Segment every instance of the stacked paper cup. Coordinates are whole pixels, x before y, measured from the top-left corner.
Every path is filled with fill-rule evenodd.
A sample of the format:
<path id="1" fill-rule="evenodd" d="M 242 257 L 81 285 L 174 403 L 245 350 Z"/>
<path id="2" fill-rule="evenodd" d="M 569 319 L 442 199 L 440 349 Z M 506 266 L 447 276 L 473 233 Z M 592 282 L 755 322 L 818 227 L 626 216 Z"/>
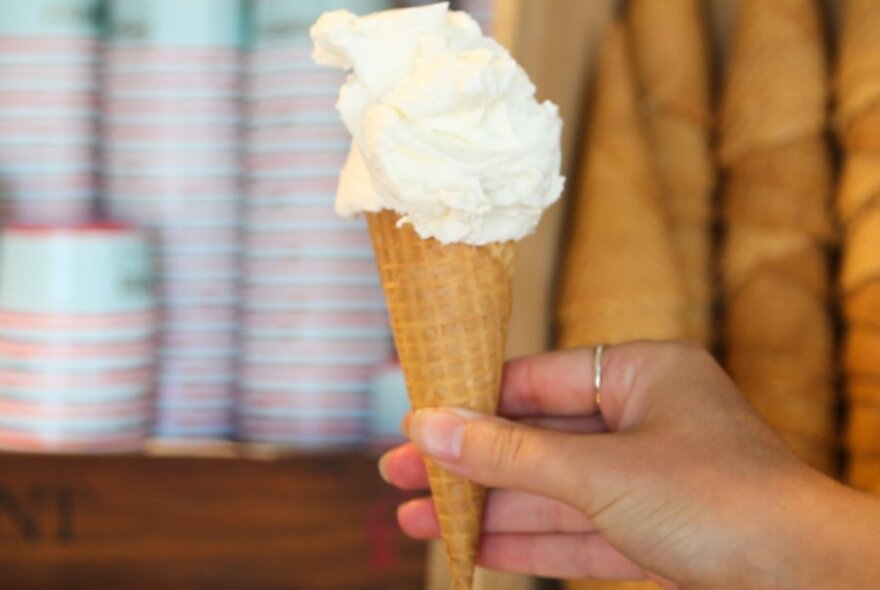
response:
<path id="1" fill-rule="evenodd" d="M 401 431 L 401 423 L 406 414 L 411 409 L 402 368 L 397 361 L 386 363 L 377 369 L 372 381 L 370 391 L 370 408 L 369 439 L 370 445 L 374 450 L 381 451 L 403 443 L 405 438 Z"/>
<path id="2" fill-rule="evenodd" d="M 156 325 L 155 302 L 151 283 L 152 267 L 147 243 L 142 235 L 128 227 L 107 224 L 61 228 L 46 226 L 9 225 L 0 234 L 0 448 L 24 451 L 124 451 L 137 449 L 145 442 L 152 410 L 149 393 L 152 385 L 153 344 Z"/>
<path id="3" fill-rule="evenodd" d="M 243 335 L 240 374 L 240 434 L 245 439 L 303 446 L 336 446 L 363 442 L 367 422 L 369 381 L 374 367 L 390 354 L 390 331 L 365 221 L 340 219 L 332 211 L 338 176 L 351 141 L 333 105 L 344 75 L 312 64 L 308 28 L 323 11 L 342 7 L 361 14 L 390 7 L 388 2 L 374 0 L 348 1 L 316 1 L 256 0 L 254 18 L 254 47 L 248 68 L 247 217 Z"/>
<path id="4" fill-rule="evenodd" d="M 113 215 L 154 230 L 159 246 L 159 286 L 163 304 L 156 426 L 157 435 L 172 437 L 222 437 L 231 433 L 233 424 L 236 331 L 239 271 L 240 206 L 241 42 L 242 5 L 240 0 L 113 0 L 109 9 L 110 36 L 102 73 L 104 96 L 102 126 L 105 198 Z"/>
<path id="5" fill-rule="evenodd" d="M 460 0 L 458 4 L 458 9 L 468 12 L 480 25 L 486 34 L 491 34 L 491 28 L 493 12 L 493 0 Z"/>
<path id="6" fill-rule="evenodd" d="M 0 4 L 0 206 L 0 212 L 21 220 L 59 222 L 83 221 L 91 217 L 96 191 L 95 125 L 97 118 L 97 0 L 2 0 Z"/>

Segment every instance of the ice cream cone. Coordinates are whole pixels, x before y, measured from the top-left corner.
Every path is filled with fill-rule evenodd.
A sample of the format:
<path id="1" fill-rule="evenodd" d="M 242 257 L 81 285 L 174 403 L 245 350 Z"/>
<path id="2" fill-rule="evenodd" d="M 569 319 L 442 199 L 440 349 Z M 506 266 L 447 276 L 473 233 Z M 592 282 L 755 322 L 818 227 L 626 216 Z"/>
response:
<path id="1" fill-rule="evenodd" d="M 728 164 L 755 150 L 786 143 L 803 137 L 821 135 L 824 129 L 827 97 L 825 46 L 816 2 L 812 0 L 741 0 L 738 5 L 731 59 L 720 114 L 721 140 L 721 160 Z"/>
<path id="2" fill-rule="evenodd" d="M 814 393 L 807 397 L 797 390 L 785 391 L 775 391 L 771 388 L 765 389 L 753 389 L 747 392 L 750 402 L 762 417 L 778 432 L 790 432 L 799 434 L 814 440 L 817 446 L 822 445 L 829 447 L 834 446 L 837 433 L 837 422 L 836 409 L 833 403 L 834 398 L 832 384 L 824 384 L 829 391 L 821 397 L 828 398 L 831 402 L 818 402 L 813 399 Z"/>
<path id="3" fill-rule="evenodd" d="M 659 187 L 641 117 L 626 32 L 622 24 L 616 23 L 606 37 L 600 58 L 590 139 L 583 164 L 584 176 L 574 204 L 572 228 L 564 268 L 560 302 L 557 311 L 563 346 L 569 347 L 608 343 L 640 337 L 675 338 L 684 336 L 685 296 L 668 224 L 660 199 Z"/>
<path id="4" fill-rule="evenodd" d="M 861 490 L 873 493 L 880 491 L 880 456 L 872 454 L 872 455 L 850 455 L 847 471 L 847 483 L 851 486 Z"/>
<path id="5" fill-rule="evenodd" d="M 869 326 L 850 325 L 845 340 L 843 351 L 843 365 L 848 375 L 880 375 L 880 329 Z"/>
<path id="6" fill-rule="evenodd" d="M 828 288 L 827 267 L 822 250 L 806 235 L 796 232 L 748 225 L 740 226 L 732 226 L 728 230 L 723 247 L 721 266 L 725 290 L 729 293 L 735 292 L 753 274 L 769 267 L 774 268 L 781 274 L 797 278 L 806 286 L 819 294 L 825 294 Z M 818 271 L 826 271 L 824 275 L 818 276 Z"/>
<path id="7" fill-rule="evenodd" d="M 880 208 L 870 210 L 848 225 L 844 247 L 844 254 L 841 273 L 841 281 L 845 293 L 851 293 L 861 288 L 869 282 L 880 280 Z"/>
<path id="8" fill-rule="evenodd" d="M 858 151 L 854 150 L 847 154 L 838 195 L 837 210 L 843 222 L 848 224 L 854 221 L 861 215 L 880 207 L 880 150 L 874 151 Z"/>
<path id="9" fill-rule="evenodd" d="M 880 5 L 874 0 L 847 0 L 845 7 L 843 29 L 839 51 L 840 57 L 835 86 L 838 97 L 838 120 L 844 126 L 855 117 L 878 102 L 880 98 Z"/>
<path id="10" fill-rule="evenodd" d="M 681 268 L 686 304 L 684 335 L 708 346 L 711 341 L 711 312 L 713 297 L 711 275 L 712 239 L 709 231 L 714 216 L 712 201 L 715 179 L 714 163 L 710 146 L 711 108 L 707 38 L 702 2 L 695 0 L 672 0 L 662 3 L 645 0 L 634 0 L 628 4 L 627 18 L 637 75 L 645 107 L 647 132 L 655 161 L 664 204 L 669 217 L 671 239 Z"/>
<path id="11" fill-rule="evenodd" d="M 866 326 L 870 326 L 876 329 L 880 330 L 880 280 L 867 283 L 863 287 L 852 292 L 844 299 L 844 312 L 847 319 L 850 323 Z"/>
<path id="12" fill-rule="evenodd" d="M 729 166 L 730 173 L 751 186 L 770 187 L 797 194 L 815 196 L 826 196 L 833 186 L 833 174 L 832 165 L 828 157 L 828 143 L 820 134 L 802 136 L 793 141 L 756 149 L 744 154 Z"/>
<path id="13" fill-rule="evenodd" d="M 854 454 L 871 454 L 877 456 L 880 460 L 880 403 L 866 404 L 853 402 L 850 407 L 845 434 L 845 440 L 849 451 Z"/>
<path id="14" fill-rule="evenodd" d="M 782 395 L 795 395 L 819 404 L 832 405 L 837 397 L 833 388 L 833 380 L 828 375 L 830 363 L 820 359 L 816 368 L 811 367 L 799 354 L 771 349 L 750 349 L 743 347 L 726 351 L 725 365 L 734 381 L 748 394 L 752 392 L 770 391 Z M 811 368 L 806 371 L 805 366 Z"/>
<path id="15" fill-rule="evenodd" d="M 837 473 L 838 467 L 836 458 L 837 450 L 835 446 L 792 431 L 779 431 L 780 436 L 789 448 L 804 461 L 815 469 L 832 476 Z"/>
<path id="16" fill-rule="evenodd" d="M 627 18 L 638 74 L 647 104 L 662 109 L 679 118 L 685 118 L 702 127 L 708 127 L 711 119 L 711 101 L 708 81 L 709 57 L 703 4 L 698 0 L 670 0 L 660 3 L 650 0 L 633 0 L 628 4 Z"/>
<path id="17" fill-rule="evenodd" d="M 461 244 L 444 245 L 433 239 L 421 239 L 409 225 L 398 226 L 399 216 L 391 210 L 367 214 L 378 268 L 385 292 L 395 341 L 414 409 L 443 406 L 463 407 L 484 413 L 496 413 L 510 307 L 514 243 L 503 243 L 477 247 Z M 453 579 L 457 590 L 471 590 L 485 493 L 481 487 L 449 473 L 428 461 L 429 478 Z"/>
<path id="18" fill-rule="evenodd" d="M 819 359 L 832 357 L 833 330 L 825 299 L 817 296 L 786 276 L 764 271 L 755 273 L 734 292 L 728 298 L 724 321 L 726 342 L 729 348 L 742 346 L 748 348 L 758 347 L 796 353 L 806 358 Z"/>
<path id="19" fill-rule="evenodd" d="M 849 150 L 856 151 L 880 151 L 880 81 L 878 81 L 878 99 L 867 108 L 859 112 L 858 116 L 854 118 L 845 125 L 840 125 L 843 145 Z M 876 74 L 880 77 L 880 68 Z"/>
<path id="20" fill-rule="evenodd" d="M 880 374 L 869 376 L 854 376 L 846 381 L 846 386 L 847 398 L 855 405 L 875 406 L 880 410 Z"/>

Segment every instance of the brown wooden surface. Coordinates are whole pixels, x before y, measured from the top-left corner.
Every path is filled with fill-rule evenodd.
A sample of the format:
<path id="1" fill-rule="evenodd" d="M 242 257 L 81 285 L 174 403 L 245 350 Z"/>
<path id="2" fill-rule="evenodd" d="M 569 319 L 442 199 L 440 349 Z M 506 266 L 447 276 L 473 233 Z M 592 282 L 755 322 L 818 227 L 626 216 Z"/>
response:
<path id="1" fill-rule="evenodd" d="M 120 457 L 27 457 L 0 454 L 0 588 L 14 590 L 48 589 L 81 590 L 160 588 L 167 590 L 277 590 L 415 590 L 423 587 L 424 545 L 406 540 L 395 525 L 394 512 L 399 496 L 378 479 L 373 459 L 352 455 L 294 457 L 277 460 Z"/>

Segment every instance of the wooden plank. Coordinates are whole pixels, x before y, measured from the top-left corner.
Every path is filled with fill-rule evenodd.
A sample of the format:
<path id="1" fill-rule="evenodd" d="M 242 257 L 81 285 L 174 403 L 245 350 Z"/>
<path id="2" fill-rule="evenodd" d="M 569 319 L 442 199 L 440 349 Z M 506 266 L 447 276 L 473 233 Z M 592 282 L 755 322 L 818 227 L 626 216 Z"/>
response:
<path id="1" fill-rule="evenodd" d="M 19 590 L 121 588 L 132 590 L 151 588 L 198 590 L 292 590 L 414 590 L 423 586 L 424 545 L 406 539 L 395 524 L 395 508 L 402 497 L 378 479 L 374 460 L 354 455 L 293 457 L 274 461 L 124 457 L 29 457 L 0 455 L 0 577 L 4 587 Z"/>

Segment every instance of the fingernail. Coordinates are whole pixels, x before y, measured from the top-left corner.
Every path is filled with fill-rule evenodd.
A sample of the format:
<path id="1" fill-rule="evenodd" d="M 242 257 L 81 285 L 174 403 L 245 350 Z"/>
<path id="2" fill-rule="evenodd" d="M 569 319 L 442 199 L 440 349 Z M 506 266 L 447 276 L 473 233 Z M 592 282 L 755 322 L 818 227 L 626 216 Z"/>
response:
<path id="1" fill-rule="evenodd" d="M 426 453 L 436 459 L 444 461 L 454 461 L 460 458 L 467 419 L 475 414 L 465 411 L 424 409 L 414 413 L 409 424 L 409 430 L 412 440 Z"/>
<path id="2" fill-rule="evenodd" d="M 391 483 L 389 477 L 387 473 L 387 468 L 386 464 L 388 455 L 386 454 L 379 459 L 378 464 L 378 471 L 382 480 L 387 483 Z"/>
<path id="3" fill-rule="evenodd" d="M 411 419 L 413 413 L 412 411 L 408 411 L 401 420 L 400 429 L 404 437 L 409 437 L 409 423 Z"/>

